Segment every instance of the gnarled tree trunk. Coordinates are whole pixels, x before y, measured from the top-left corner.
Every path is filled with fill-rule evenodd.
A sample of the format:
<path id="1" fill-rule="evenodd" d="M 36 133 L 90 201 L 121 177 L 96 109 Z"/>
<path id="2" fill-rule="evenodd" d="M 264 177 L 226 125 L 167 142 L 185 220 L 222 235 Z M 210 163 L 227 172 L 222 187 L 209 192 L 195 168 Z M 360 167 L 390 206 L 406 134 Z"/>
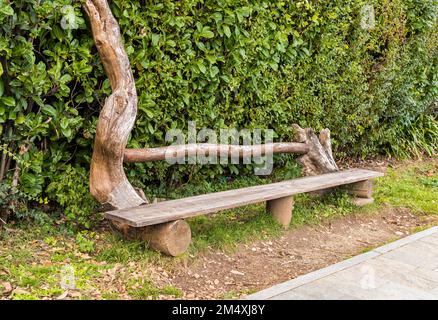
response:
<path id="1" fill-rule="evenodd" d="M 115 208 L 120 209 L 138 206 L 146 202 L 140 197 L 127 179 L 123 169 L 123 156 L 128 137 L 136 119 L 137 105 L 137 96 L 134 79 L 130 66 L 129 60 L 123 45 L 118 24 L 113 15 L 106 0 L 86 0 L 84 4 L 85 10 L 89 17 L 96 46 L 98 50 L 106 72 L 109 78 L 113 93 L 106 100 L 98 121 L 91 165 L 90 182 L 90 190 L 93 196 L 102 204 L 108 204 Z"/>
<path id="2" fill-rule="evenodd" d="M 295 135 L 295 141 L 306 144 L 309 148 L 309 152 L 299 157 L 299 161 L 303 168 L 304 175 L 315 175 L 327 173 L 339 170 L 333 157 L 330 136 L 330 129 L 325 129 L 321 131 L 319 137 L 314 132 L 311 128 L 302 128 L 298 125 L 294 123 L 293 127 Z"/>

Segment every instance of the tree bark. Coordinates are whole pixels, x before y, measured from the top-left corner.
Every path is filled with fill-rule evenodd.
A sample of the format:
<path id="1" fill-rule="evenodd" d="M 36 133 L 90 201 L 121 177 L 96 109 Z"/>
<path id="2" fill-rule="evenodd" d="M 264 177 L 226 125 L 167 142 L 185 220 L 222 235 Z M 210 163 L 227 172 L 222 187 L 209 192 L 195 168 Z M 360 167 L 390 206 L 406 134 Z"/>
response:
<path id="1" fill-rule="evenodd" d="M 299 125 L 295 124 L 294 123 L 293 128 L 295 132 L 295 141 L 307 144 L 309 148 L 309 151 L 298 159 L 303 168 L 304 175 L 317 175 L 331 172 L 340 170 L 339 169 L 333 157 L 330 136 L 330 129 L 323 129 L 318 137 L 311 128 L 302 129 Z"/>
<path id="2" fill-rule="evenodd" d="M 113 93 L 106 100 L 97 124 L 95 140 L 90 172 L 90 192 L 101 204 L 108 204 L 117 209 L 133 207 L 144 204 L 145 200 L 140 197 L 127 179 L 123 169 L 123 156 L 128 137 L 136 119 L 137 107 L 137 96 L 134 79 L 130 66 L 129 60 L 123 45 L 118 24 L 113 15 L 106 0 L 85 0 L 84 7 L 90 21 L 94 40 L 110 82 Z"/>
<path id="3" fill-rule="evenodd" d="M 188 248 L 191 242 L 191 228 L 185 220 L 176 220 L 170 222 L 161 224 L 137 228 L 134 228 L 118 222 L 113 222 L 117 232 L 121 233 L 126 238 L 134 240 L 141 240 L 147 242 L 151 248 L 171 256 L 177 256 L 185 252 Z"/>
<path id="4" fill-rule="evenodd" d="M 260 156 L 276 153 L 290 153 L 303 154 L 307 153 L 310 149 L 305 143 L 296 143 L 292 142 L 290 143 L 275 143 L 247 146 L 211 144 L 197 144 L 177 145 L 165 147 L 140 149 L 126 149 L 124 155 L 124 162 L 144 162 L 164 160 L 181 156 L 201 154 L 206 156 L 215 155 L 219 156 L 224 155 L 231 156 L 235 155 L 241 158 L 253 155 Z"/>

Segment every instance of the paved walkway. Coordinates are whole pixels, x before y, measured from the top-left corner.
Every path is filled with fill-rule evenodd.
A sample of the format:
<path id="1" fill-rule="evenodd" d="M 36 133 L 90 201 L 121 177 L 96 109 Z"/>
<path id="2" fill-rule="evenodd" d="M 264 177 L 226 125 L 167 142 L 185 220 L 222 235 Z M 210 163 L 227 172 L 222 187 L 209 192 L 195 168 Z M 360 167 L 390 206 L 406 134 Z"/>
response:
<path id="1" fill-rule="evenodd" d="M 246 299 L 265 299 L 282 300 L 309 299 L 313 300 L 338 299 L 431 299 L 438 300 L 438 226 L 433 228 L 420 232 L 331 266 L 302 276 L 251 295 Z"/>

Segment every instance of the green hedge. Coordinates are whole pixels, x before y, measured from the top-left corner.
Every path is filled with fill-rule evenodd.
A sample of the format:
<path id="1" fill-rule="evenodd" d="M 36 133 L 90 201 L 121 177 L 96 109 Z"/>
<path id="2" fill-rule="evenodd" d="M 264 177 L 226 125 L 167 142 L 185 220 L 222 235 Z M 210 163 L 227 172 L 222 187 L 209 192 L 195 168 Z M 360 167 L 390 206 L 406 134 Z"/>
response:
<path id="1" fill-rule="evenodd" d="M 435 153 L 438 143 L 438 127 L 436 119 L 438 88 L 438 61 L 437 0 L 326 0 L 286 1 L 282 0 L 136 1 L 111 0 L 112 9 L 119 22 L 135 76 L 139 98 L 139 111 L 136 124 L 129 143 L 130 147 L 163 146 L 166 129 L 175 128 L 187 129 L 187 121 L 197 121 L 198 127 L 219 128 L 270 128 L 275 130 L 277 140 L 290 140 L 292 122 L 318 129 L 327 127 L 332 130 L 337 157 L 388 154 L 402 156 L 422 152 Z M 19 190 L 32 199 L 59 203 L 69 218 L 83 223 L 93 204 L 88 195 L 87 178 L 96 120 L 110 88 L 92 40 L 90 30 L 79 1 L 63 0 L 48 1 L 0 0 L 0 120 L 1 148 L 8 151 L 9 167 L 5 181 L 11 181 L 15 160 L 21 162 Z M 251 172 L 249 166 L 186 166 L 172 167 L 163 163 L 129 165 L 126 171 L 134 185 L 149 188 L 148 193 L 157 193 L 173 182 L 199 177 L 213 178 L 218 176 Z M 373 5 L 375 17 L 375 28 L 361 28 L 363 5 Z"/>

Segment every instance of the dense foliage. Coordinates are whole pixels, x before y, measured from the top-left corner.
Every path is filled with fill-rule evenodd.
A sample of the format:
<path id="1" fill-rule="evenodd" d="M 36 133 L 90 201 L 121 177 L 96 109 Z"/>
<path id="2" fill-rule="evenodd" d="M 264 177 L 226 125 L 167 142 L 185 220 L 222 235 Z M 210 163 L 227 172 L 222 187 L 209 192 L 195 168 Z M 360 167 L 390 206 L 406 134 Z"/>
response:
<path id="1" fill-rule="evenodd" d="M 135 128 L 129 143 L 130 147 L 163 146 L 166 129 L 175 128 L 187 129 L 187 121 L 197 121 L 198 127 L 219 128 L 273 128 L 278 140 L 290 140 L 292 122 L 318 129 L 325 127 L 332 129 L 335 151 L 338 156 L 362 156 L 383 153 L 401 156 L 422 152 L 435 153 L 438 145 L 437 105 L 438 89 L 438 55 L 437 0 L 305 0 L 301 1 L 259 0 L 234 0 L 132 1 L 114 0 L 110 4 L 119 22 L 135 76 L 139 97 L 139 111 Z M 56 202 L 63 207 L 68 218 L 84 223 L 94 204 L 88 194 L 87 178 L 96 121 L 105 97 L 110 94 L 109 84 L 94 46 L 87 20 L 78 0 L 0 0 L 0 126 L 2 157 L 0 179 L 9 183 L 15 173 L 19 178 L 19 191 L 40 202 Z M 126 172 L 135 186 L 150 188 L 147 193 L 157 193 L 177 181 L 200 176 L 210 178 L 225 175 L 249 172 L 248 166 L 172 166 L 162 163 L 128 165 Z"/>

